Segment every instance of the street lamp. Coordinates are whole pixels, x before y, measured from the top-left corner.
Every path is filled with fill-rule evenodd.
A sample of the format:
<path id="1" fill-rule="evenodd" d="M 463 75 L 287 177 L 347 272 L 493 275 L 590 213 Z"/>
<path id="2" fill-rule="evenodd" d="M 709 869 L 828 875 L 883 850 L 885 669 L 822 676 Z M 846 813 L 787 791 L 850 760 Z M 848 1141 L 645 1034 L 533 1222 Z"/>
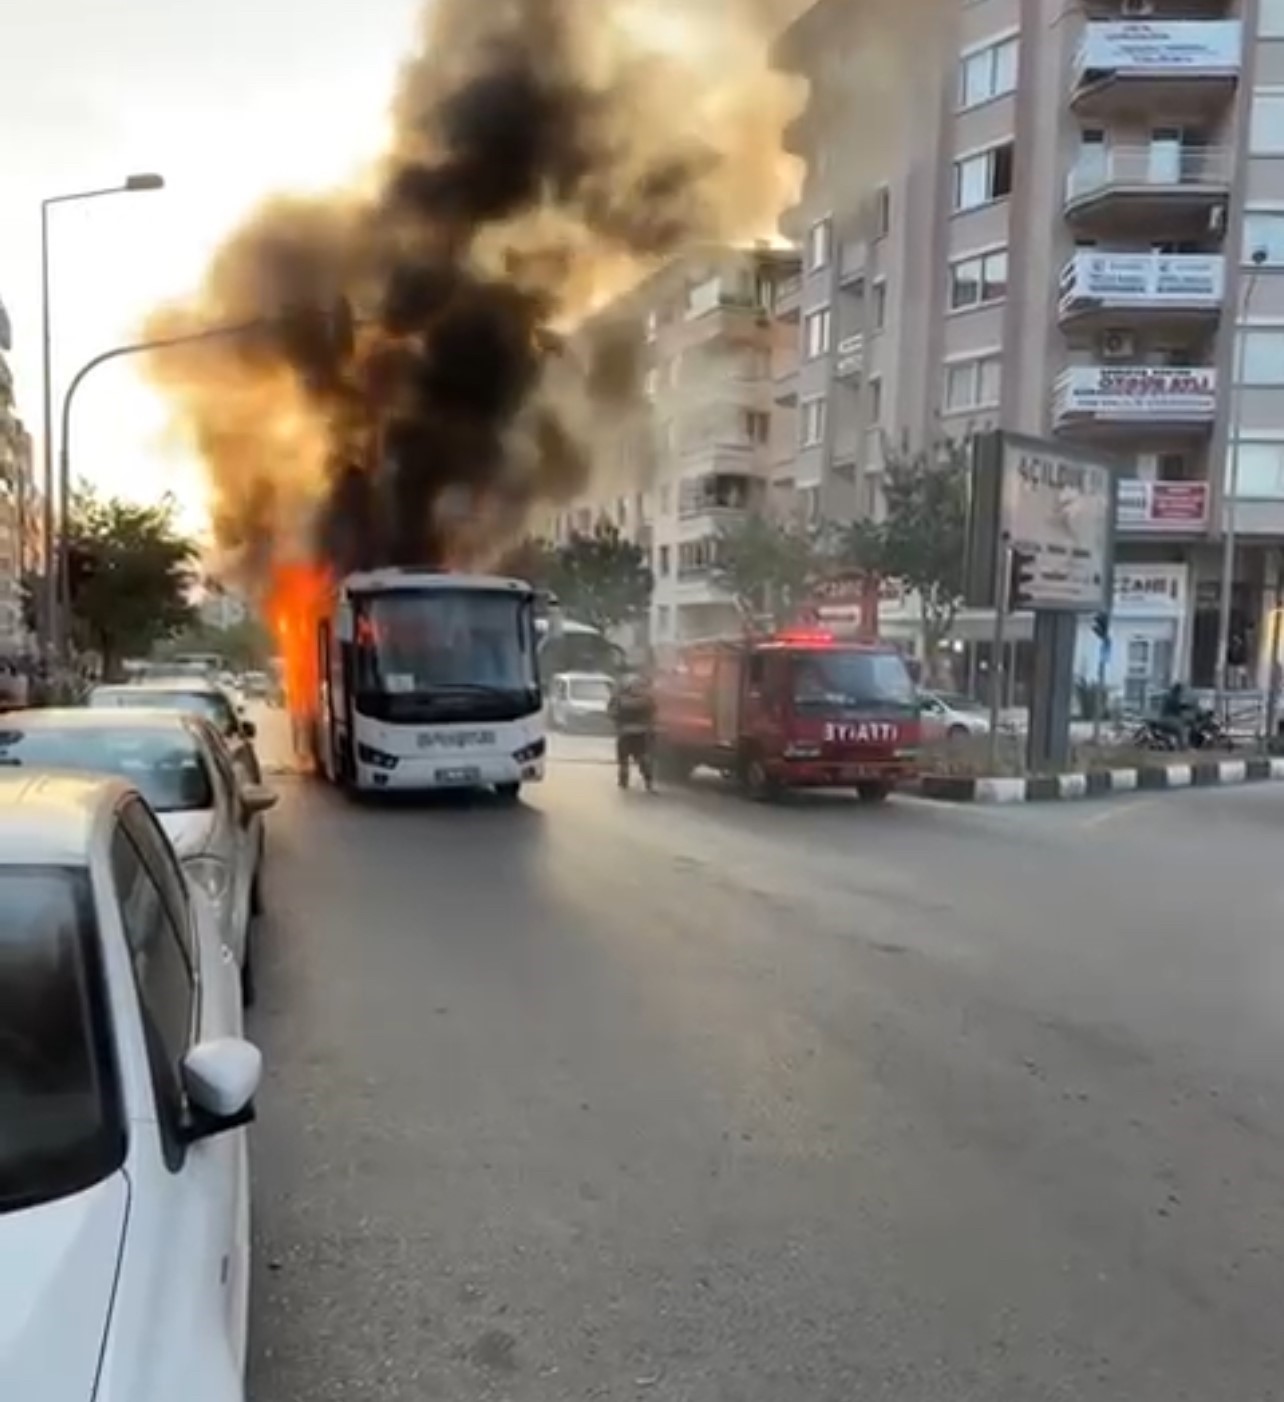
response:
<path id="1" fill-rule="evenodd" d="M 1236 506 L 1239 482 L 1239 425 L 1242 403 L 1242 327 L 1246 324 L 1259 272 L 1267 260 L 1268 250 L 1259 246 L 1250 255 L 1251 268 L 1245 275 L 1243 296 L 1233 336 L 1231 361 L 1232 375 L 1230 411 L 1227 438 L 1229 449 L 1229 467 L 1223 478 L 1223 534 L 1215 679 L 1218 707 L 1225 724 L 1229 727 L 1229 698 L 1228 675 L 1232 597 L 1236 548 Z"/>
<path id="2" fill-rule="evenodd" d="M 49 231 L 49 212 L 53 206 L 119 194 L 152 191 L 163 189 L 164 179 L 156 173 L 139 173 L 128 176 L 121 184 L 48 197 L 41 204 L 42 365 L 43 373 L 43 470 L 44 508 L 43 535 L 45 576 L 42 642 L 46 651 L 57 650 L 60 641 L 59 584 L 63 571 L 62 552 L 55 552 L 54 484 L 52 429 L 53 415 L 51 293 Z M 61 508 L 64 518 L 69 490 L 65 481 L 62 485 Z"/>

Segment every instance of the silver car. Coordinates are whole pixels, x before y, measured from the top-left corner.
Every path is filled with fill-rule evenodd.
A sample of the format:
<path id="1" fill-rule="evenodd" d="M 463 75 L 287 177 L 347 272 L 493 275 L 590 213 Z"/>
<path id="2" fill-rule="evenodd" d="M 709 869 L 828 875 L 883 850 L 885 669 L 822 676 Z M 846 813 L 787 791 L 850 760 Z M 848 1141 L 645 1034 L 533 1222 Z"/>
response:
<path id="1" fill-rule="evenodd" d="M 549 721 L 554 729 L 564 731 L 582 730 L 602 733 L 610 730 L 609 705 L 614 689 L 613 679 L 608 674 L 592 672 L 562 672 L 552 678 L 549 701 Z"/>
<path id="2" fill-rule="evenodd" d="M 988 706 L 961 694 L 944 692 L 922 691 L 920 697 L 922 724 L 925 739 L 960 741 L 972 736 L 988 735 L 991 727 Z"/>
<path id="3" fill-rule="evenodd" d="M 212 726 L 199 717 L 171 711 L 52 708 L 7 715 L 0 730 L 0 767 L 96 773 L 124 777 L 142 794 L 156 814 L 189 879 L 202 889 L 214 907 L 222 940 L 240 965 L 244 1001 L 253 1002 L 254 978 L 250 917 L 262 903 L 259 882 L 263 813 L 275 805 L 276 795 L 260 785 L 248 784 L 238 776 Z"/>

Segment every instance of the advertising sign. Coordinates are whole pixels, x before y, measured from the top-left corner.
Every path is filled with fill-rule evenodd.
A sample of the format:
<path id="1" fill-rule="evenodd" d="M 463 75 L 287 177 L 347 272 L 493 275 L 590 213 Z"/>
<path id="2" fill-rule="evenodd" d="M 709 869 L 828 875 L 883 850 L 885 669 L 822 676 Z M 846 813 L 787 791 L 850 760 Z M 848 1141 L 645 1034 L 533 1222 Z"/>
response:
<path id="1" fill-rule="evenodd" d="M 1117 523 L 1121 528 L 1133 530 L 1174 531 L 1178 532 L 1197 530 L 1206 523 L 1208 515 L 1208 484 L 1203 482 L 1151 482 L 1125 478 L 1118 483 Z"/>
<path id="2" fill-rule="evenodd" d="M 1114 612 L 1147 615 L 1160 614 L 1177 618 L 1184 617 L 1188 576 L 1188 566 L 1180 564 L 1133 565 L 1117 565 L 1114 580 Z"/>
<path id="3" fill-rule="evenodd" d="M 1107 419 L 1153 419 L 1159 421 L 1200 421 L 1211 418 L 1216 410 L 1217 371 L 1209 367 L 1132 366 L 1095 365 L 1070 367 L 1057 383 L 1060 415 L 1083 415 Z"/>
<path id="4" fill-rule="evenodd" d="M 1159 20 L 1151 21 L 1097 22 L 1088 25 L 1077 59 L 1081 72 L 1122 72 L 1141 75 L 1190 74 L 1205 75 L 1236 75 L 1241 67 L 1241 23 L 1236 20 Z"/>
<path id="5" fill-rule="evenodd" d="M 1223 297 L 1224 259 L 1219 255 L 1190 254 L 1106 253 L 1080 251 L 1067 262 L 1061 276 L 1061 309 L 1089 303 L 1110 307 L 1220 306 Z"/>
<path id="6" fill-rule="evenodd" d="M 1036 610 L 1102 610 L 1107 604 L 1113 535 L 1115 475 L 1105 463 L 1065 453 L 1059 447 L 1005 433 L 1003 445 L 1001 504 L 1001 527 L 1011 549 L 1024 557 L 1019 577 L 1023 604 Z"/>

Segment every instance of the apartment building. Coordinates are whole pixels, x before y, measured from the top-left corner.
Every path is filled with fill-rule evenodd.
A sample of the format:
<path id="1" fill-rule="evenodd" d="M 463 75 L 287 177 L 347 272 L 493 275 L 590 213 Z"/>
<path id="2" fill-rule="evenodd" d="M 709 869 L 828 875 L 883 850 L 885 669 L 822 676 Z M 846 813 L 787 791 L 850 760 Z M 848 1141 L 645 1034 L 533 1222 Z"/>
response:
<path id="1" fill-rule="evenodd" d="M 1264 683 L 1284 528 L 1284 0 L 1086 0 L 963 0 L 948 18 L 954 29 L 942 59 L 922 69 L 897 139 L 882 141 L 883 170 L 844 179 L 842 154 L 860 139 L 825 92 L 836 81 L 832 56 L 864 41 L 860 0 L 818 0 L 777 41 L 777 64 L 811 79 L 812 102 L 789 136 L 810 175 L 784 227 L 804 250 L 805 276 L 782 312 L 795 317 L 797 355 L 777 379 L 777 401 L 795 404 L 804 430 L 797 475 L 829 500 L 865 513 L 878 512 L 881 433 L 922 445 L 994 425 L 1091 445 L 1119 462 L 1118 573 L 1108 681 L 1136 698 L 1178 675 L 1205 686 L 1214 682 L 1223 533 L 1229 514 L 1236 530 L 1231 661 L 1242 684 Z M 982 651 L 989 620 L 964 615 L 959 635 Z M 889 612 L 889 628 L 913 632 L 913 604 Z M 1092 671 L 1095 647 L 1085 627 L 1080 670 Z"/>
<path id="2" fill-rule="evenodd" d="M 0 656 L 9 656 L 24 650 L 28 641 L 24 616 L 22 586 L 24 571 L 33 569 L 37 558 L 31 550 L 32 533 L 38 526 L 31 487 L 31 440 L 16 412 L 12 374 L 4 354 L 0 350 Z"/>
<path id="3" fill-rule="evenodd" d="M 771 313 L 780 288 L 798 275 L 799 260 L 795 252 L 766 247 L 710 249 L 664 267 L 597 317 L 634 321 L 644 344 L 644 395 L 637 416 L 607 425 L 595 445 L 594 476 L 589 492 L 556 512 L 547 529 L 554 541 L 591 529 L 604 517 L 647 551 L 655 579 L 649 640 L 660 644 L 721 634 L 737 624 L 733 604 L 713 581 L 712 568 L 720 529 L 767 504 L 773 464 L 792 461 L 794 440 L 793 411 L 774 404 L 773 363 L 792 332 Z"/>

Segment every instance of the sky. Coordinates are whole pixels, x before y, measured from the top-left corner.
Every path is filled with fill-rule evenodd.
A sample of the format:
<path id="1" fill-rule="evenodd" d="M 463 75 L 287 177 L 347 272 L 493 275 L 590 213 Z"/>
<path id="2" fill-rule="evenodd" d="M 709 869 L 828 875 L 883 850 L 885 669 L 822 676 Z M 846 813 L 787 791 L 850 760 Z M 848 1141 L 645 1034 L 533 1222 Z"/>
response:
<path id="1" fill-rule="evenodd" d="M 137 338 L 139 326 L 153 305 L 194 288 L 219 240 L 267 194 L 282 188 L 313 190 L 342 182 L 378 151 L 398 66 L 413 46 L 421 0 L 41 0 L 0 0 L 0 13 L 21 8 L 21 21 L 5 23 L 0 92 L 0 296 L 12 316 L 19 411 L 38 440 L 41 421 L 39 243 L 40 202 L 45 197 L 119 183 L 132 172 L 158 172 L 166 189 L 59 206 L 51 210 L 55 394 L 89 356 Z M 192 454 L 167 434 L 165 405 L 125 359 L 96 370 L 76 397 L 73 472 L 111 492 L 151 501 L 172 490 L 191 529 L 203 524 L 201 472 Z"/>

